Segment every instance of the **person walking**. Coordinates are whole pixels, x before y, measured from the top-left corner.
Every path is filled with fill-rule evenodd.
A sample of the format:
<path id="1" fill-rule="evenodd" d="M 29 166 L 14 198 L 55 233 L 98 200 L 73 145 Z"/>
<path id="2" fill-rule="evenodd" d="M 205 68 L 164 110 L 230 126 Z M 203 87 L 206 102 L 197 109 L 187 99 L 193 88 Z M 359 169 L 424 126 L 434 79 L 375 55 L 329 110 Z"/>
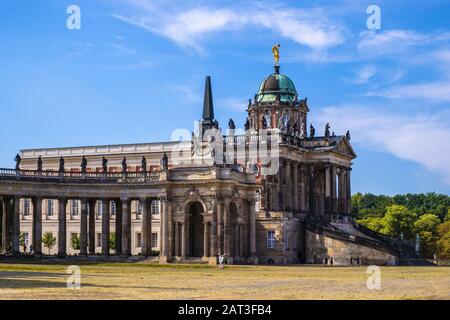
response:
<path id="1" fill-rule="evenodd" d="M 224 269 L 224 256 L 221 254 L 218 259 L 219 261 L 219 269 Z"/>

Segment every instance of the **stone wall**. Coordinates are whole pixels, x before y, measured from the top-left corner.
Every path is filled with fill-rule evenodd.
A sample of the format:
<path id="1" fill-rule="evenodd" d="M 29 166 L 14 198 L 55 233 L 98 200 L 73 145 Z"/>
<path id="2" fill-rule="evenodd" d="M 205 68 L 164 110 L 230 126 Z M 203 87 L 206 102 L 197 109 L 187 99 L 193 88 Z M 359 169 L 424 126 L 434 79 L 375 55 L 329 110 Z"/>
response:
<path id="1" fill-rule="evenodd" d="M 391 254 L 368 247 L 349 242 L 338 240 L 306 230 L 305 232 L 306 244 L 306 263 L 324 264 L 325 258 L 333 257 L 334 265 L 349 265 L 352 256 L 355 260 L 358 256 L 362 264 L 367 265 L 394 265 L 398 264 L 398 257 Z M 354 264 L 357 264 L 354 259 Z"/>
<path id="2" fill-rule="evenodd" d="M 256 225 L 256 239 L 258 260 L 260 264 L 283 264 L 298 263 L 300 262 L 300 258 L 302 243 L 300 243 L 300 233 L 299 222 L 295 219 L 277 219 L 272 217 L 264 219 L 258 218 Z M 275 248 L 268 248 L 268 231 L 275 231 Z"/>

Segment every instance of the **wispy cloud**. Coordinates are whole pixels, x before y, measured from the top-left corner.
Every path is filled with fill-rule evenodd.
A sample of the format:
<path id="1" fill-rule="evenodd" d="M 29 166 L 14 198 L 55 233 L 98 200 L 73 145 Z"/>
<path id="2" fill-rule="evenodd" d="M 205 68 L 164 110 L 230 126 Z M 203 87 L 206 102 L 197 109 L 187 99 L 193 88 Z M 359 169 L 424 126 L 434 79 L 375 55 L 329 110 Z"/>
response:
<path id="1" fill-rule="evenodd" d="M 376 150 L 388 152 L 401 159 L 412 161 L 420 164 L 425 168 L 441 175 L 445 183 L 450 184 L 450 168 L 449 164 L 450 146 L 450 112 L 439 112 L 432 114 L 415 114 L 415 115 L 392 112 L 386 109 L 381 110 L 376 107 L 356 105 L 338 105 L 323 109 L 319 114 L 319 120 L 324 123 L 329 121 L 337 132 L 344 132 L 349 128 L 352 133 L 352 141 L 357 146 L 369 147 Z"/>
<path id="2" fill-rule="evenodd" d="M 370 96 L 375 96 L 393 99 L 415 100 L 419 99 L 421 100 L 425 100 L 429 102 L 450 102 L 450 81 L 437 81 L 435 82 L 421 83 L 417 84 L 401 85 L 393 86 L 389 88 L 376 91 L 371 91 L 366 93 L 365 95 Z"/>
<path id="3" fill-rule="evenodd" d="M 244 98 L 231 97 L 227 98 L 217 99 L 217 108 L 236 112 L 243 112 L 246 110 L 248 103 L 248 99 Z"/>
<path id="4" fill-rule="evenodd" d="M 125 55 L 135 54 L 136 52 L 135 50 L 128 47 L 119 43 L 109 43 L 109 46 L 113 48 L 118 52 L 121 54 L 127 54 Z"/>
<path id="5" fill-rule="evenodd" d="M 353 78 L 344 78 L 344 81 L 349 82 L 347 83 L 358 85 L 367 83 L 371 78 L 377 74 L 377 70 L 375 66 L 371 65 L 367 65 L 357 70 Z"/>
<path id="6" fill-rule="evenodd" d="M 287 7 L 277 7 L 275 11 L 270 10 L 270 4 L 254 4 L 250 6 L 242 5 L 226 8 L 215 8 L 211 6 L 200 6 L 188 7 L 180 5 L 167 6 L 163 8 L 153 1 L 135 0 L 124 3 L 131 11 L 129 15 L 120 14 L 112 15 L 117 19 L 136 26 L 148 31 L 168 38 L 181 46 L 201 51 L 204 43 L 209 36 L 217 32 L 232 31 L 240 31 L 251 27 L 264 29 L 270 32 L 274 32 L 280 36 L 315 50 L 320 50 L 340 44 L 344 39 L 341 26 L 329 20 L 327 16 L 319 10 L 314 10 L 314 14 L 310 11 Z"/>

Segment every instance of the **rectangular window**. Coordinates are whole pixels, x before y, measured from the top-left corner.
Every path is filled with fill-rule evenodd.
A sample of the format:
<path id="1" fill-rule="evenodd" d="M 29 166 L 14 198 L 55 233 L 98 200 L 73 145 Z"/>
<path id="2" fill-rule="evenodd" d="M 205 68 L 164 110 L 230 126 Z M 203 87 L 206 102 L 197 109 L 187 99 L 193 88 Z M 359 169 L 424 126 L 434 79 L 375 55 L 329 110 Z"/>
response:
<path id="1" fill-rule="evenodd" d="M 110 204 L 110 209 L 111 215 L 116 215 L 116 211 L 117 209 L 115 201 L 111 201 Z"/>
<path id="2" fill-rule="evenodd" d="M 101 247 L 102 245 L 102 235 L 101 233 L 97 233 L 96 236 L 96 247 Z"/>
<path id="3" fill-rule="evenodd" d="M 30 214 L 30 210 L 31 212 L 30 206 L 31 208 L 31 203 L 30 199 L 24 199 L 23 206 L 24 204 L 24 212 L 23 212 L 25 216 L 31 215 Z"/>
<path id="4" fill-rule="evenodd" d="M 72 200 L 72 215 L 78 215 L 79 213 L 80 207 L 79 200 Z"/>
<path id="5" fill-rule="evenodd" d="M 97 214 L 100 216 L 104 215 L 103 214 L 103 202 L 99 200 L 97 202 Z"/>
<path id="6" fill-rule="evenodd" d="M 152 248 L 158 247 L 158 233 L 152 233 L 151 238 L 151 244 Z"/>
<path id="7" fill-rule="evenodd" d="M 137 232 L 136 235 L 136 248 L 142 247 L 142 234 L 139 232 Z"/>
<path id="8" fill-rule="evenodd" d="M 152 215 L 160 214 L 159 213 L 159 201 L 155 200 L 154 199 L 151 203 L 151 211 Z"/>
<path id="9" fill-rule="evenodd" d="M 23 232 L 24 239 L 24 243 L 27 248 L 29 244 L 29 235 L 26 231 L 24 234 Z"/>
<path id="10" fill-rule="evenodd" d="M 137 212 L 138 215 L 142 215 L 143 211 L 143 205 L 141 201 L 138 201 Z"/>
<path id="11" fill-rule="evenodd" d="M 276 242 L 275 235 L 275 231 L 268 231 L 267 234 L 267 248 L 270 249 L 274 249 L 275 247 L 275 240 Z"/>
<path id="12" fill-rule="evenodd" d="M 54 200 L 50 199 L 48 200 L 47 201 L 47 213 L 49 216 L 53 216 L 54 212 Z"/>

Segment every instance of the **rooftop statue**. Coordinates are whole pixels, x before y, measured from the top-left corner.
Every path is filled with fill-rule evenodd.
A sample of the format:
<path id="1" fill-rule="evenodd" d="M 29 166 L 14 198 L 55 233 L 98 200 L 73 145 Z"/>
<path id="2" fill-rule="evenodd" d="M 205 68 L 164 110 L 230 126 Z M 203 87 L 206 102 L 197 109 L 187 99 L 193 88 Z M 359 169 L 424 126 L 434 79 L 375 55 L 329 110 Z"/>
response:
<path id="1" fill-rule="evenodd" d="M 127 172 L 127 161 L 125 156 L 122 161 L 122 172 L 125 173 Z"/>
<path id="2" fill-rule="evenodd" d="M 164 152 L 163 156 L 160 162 L 161 171 L 162 170 L 167 170 L 168 168 L 168 158 L 166 152 Z"/>
<path id="3" fill-rule="evenodd" d="M 330 126 L 328 122 L 325 126 L 325 132 L 324 134 L 325 138 L 329 138 L 330 136 Z"/>
<path id="4" fill-rule="evenodd" d="M 65 161 L 63 157 L 60 157 L 59 164 L 59 172 L 64 172 L 64 167 Z"/>
<path id="5" fill-rule="evenodd" d="M 244 127 L 245 131 L 249 130 L 250 126 L 250 123 L 248 117 L 246 119 L 246 123 L 245 121 Z"/>
<path id="6" fill-rule="evenodd" d="M 145 173 L 147 172 L 147 162 L 145 156 L 143 156 L 141 162 L 142 171 Z"/>
<path id="7" fill-rule="evenodd" d="M 346 137 L 349 142 L 351 139 L 350 131 L 348 130 L 346 133 Z"/>
<path id="8" fill-rule="evenodd" d="M 315 129 L 313 125 L 311 123 L 310 126 L 310 138 L 314 138 L 315 134 Z"/>
<path id="9" fill-rule="evenodd" d="M 107 167 L 108 161 L 104 156 L 102 159 L 102 163 L 103 173 L 107 173 L 108 169 Z"/>
<path id="10" fill-rule="evenodd" d="M 279 64 L 279 52 L 280 44 L 277 44 L 272 47 L 272 52 L 274 60 L 274 64 L 277 65 Z"/>
<path id="11" fill-rule="evenodd" d="M 37 162 L 37 171 L 42 171 L 42 160 L 41 156 L 39 156 Z"/>
<path id="12" fill-rule="evenodd" d="M 16 154 L 16 156 L 14 160 L 16 163 L 15 169 L 17 170 L 21 170 L 20 169 L 21 158 L 19 154 Z"/>
<path id="13" fill-rule="evenodd" d="M 234 130 L 235 129 L 235 125 L 234 121 L 230 118 L 228 125 L 230 130 Z"/>
<path id="14" fill-rule="evenodd" d="M 87 160 L 85 156 L 82 157 L 81 166 L 81 171 L 82 173 L 86 173 L 87 167 Z"/>
<path id="15" fill-rule="evenodd" d="M 263 116 L 261 121 L 262 129 L 267 129 L 267 122 L 265 117 Z"/>

